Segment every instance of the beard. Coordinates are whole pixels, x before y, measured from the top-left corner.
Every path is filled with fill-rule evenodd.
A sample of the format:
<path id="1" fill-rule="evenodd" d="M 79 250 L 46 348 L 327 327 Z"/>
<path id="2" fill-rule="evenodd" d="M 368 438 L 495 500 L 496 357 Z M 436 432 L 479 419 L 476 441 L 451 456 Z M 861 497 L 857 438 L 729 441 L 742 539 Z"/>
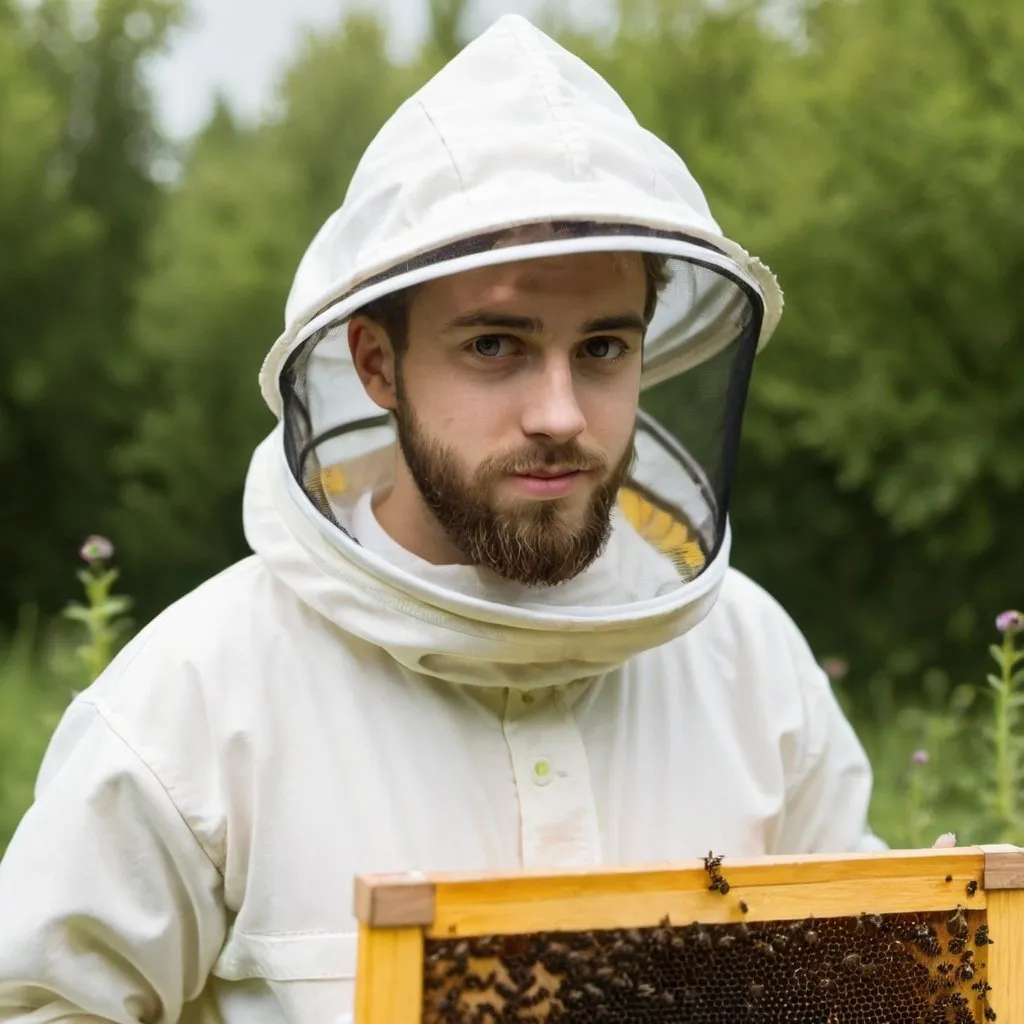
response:
<path id="1" fill-rule="evenodd" d="M 395 415 L 399 444 L 406 463 L 425 504 L 452 543 L 470 563 L 490 569 L 502 578 L 529 586 L 550 586 L 572 579 L 589 567 L 603 552 L 612 533 L 611 516 L 621 484 L 626 480 L 636 459 L 635 438 L 631 437 L 625 453 L 610 471 L 606 460 L 573 442 L 556 446 L 534 445 L 488 458 L 474 473 L 467 472 L 454 450 L 429 437 L 405 398 L 399 382 Z M 498 482 L 510 475 L 552 466 L 600 473 L 601 479 L 581 515 L 567 517 L 562 499 L 513 501 L 500 508 L 493 495 Z"/>

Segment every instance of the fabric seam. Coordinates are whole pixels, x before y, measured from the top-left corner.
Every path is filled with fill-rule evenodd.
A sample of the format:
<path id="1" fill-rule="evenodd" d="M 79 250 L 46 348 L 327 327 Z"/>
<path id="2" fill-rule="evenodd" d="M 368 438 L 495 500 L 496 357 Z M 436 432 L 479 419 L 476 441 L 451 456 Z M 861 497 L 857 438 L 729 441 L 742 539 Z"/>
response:
<path id="1" fill-rule="evenodd" d="M 97 716 L 112 736 L 119 740 L 137 762 L 143 766 L 165 795 L 178 816 L 219 877 L 223 880 L 225 874 L 208 846 L 197 833 L 175 800 L 168 788 L 155 770 L 141 755 L 113 724 L 98 704 L 91 700 L 79 698 L 79 703 L 93 709 Z"/>
<path id="2" fill-rule="evenodd" d="M 545 79 L 537 62 L 530 51 L 516 34 L 509 32 L 511 36 L 523 54 L 539 86 L 541 94 L 550 111 L 552 119 L 565 150 L 573 180 L 579 180 L 579 170 L 573 145 L 564 127 L 562 118 L 551 96 Z"/>
<path id="3" fill-rule="evenodd" d="M 440 130 L 436 122 L 427 109 L 422 100 L 418 100 L 418 105 L 424 116 L 432 128 L 449 159 L 451 166 L 459 185 L 460 194 L 465 198 L 466 194 L 465 184 L 453 153 L 446 139 Z"/>

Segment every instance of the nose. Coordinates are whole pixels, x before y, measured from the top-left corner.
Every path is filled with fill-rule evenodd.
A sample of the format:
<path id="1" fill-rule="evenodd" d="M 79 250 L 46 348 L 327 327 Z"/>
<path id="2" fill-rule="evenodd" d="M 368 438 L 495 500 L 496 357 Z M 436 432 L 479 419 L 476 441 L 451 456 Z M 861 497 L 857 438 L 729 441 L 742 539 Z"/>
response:
<path id="1" fill-rule="evenodd" d="M 563 444 L 577 437 L 585 429 L 586 421 L 577 399 L 573 371 L 567 358 L 547 359 L 524 384 L 528 390 L 523 416 L 522 429 L 528 435 L 538 439 L 545 439 L 554 444 Z"/>

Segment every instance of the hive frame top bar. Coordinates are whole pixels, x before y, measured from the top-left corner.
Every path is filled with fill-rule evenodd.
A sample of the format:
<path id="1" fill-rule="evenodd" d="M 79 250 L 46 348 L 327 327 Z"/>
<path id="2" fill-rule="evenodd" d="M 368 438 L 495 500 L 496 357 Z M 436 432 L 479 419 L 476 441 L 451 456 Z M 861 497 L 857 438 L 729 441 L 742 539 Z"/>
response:
<path id="1" fill-rule="evenodd" d="M 368 928 L 421 928 L 429 938 L 629 927 L 652 927 L 669 917 L 673 923 L 710 923 L 915 912 L 986 908 L 989 891 L 1024 889 L 1024 847 L 997 845 L 945 849 L 731 859 L 724 854 L 715 871 L 728 885 L 714 889 L 709 883 L 715 879 L 702 859 L 642 866 L 450 873 L 357 875 L 355 886 L 355 915 Z"/>

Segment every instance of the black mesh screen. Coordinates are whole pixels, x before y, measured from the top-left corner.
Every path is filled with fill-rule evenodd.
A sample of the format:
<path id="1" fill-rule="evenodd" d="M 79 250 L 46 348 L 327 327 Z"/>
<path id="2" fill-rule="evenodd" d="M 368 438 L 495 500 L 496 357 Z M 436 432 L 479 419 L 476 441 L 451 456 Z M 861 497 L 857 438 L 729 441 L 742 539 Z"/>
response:
<path id="1" fill-rule="evenodd" d="M 750 284 L 716 263 L 717 251 L 708 244 L 630 225 L 561 222 L 545 225 L 539 239 L 532 224 L 470 239 L 418 256 L 360 284 L 358 291 L 415 269 L 499 248 L 580 237 L 628 236 L 665 239 L 691 247 L 687 255 L 658 255 L 662 278 L 644 352 L 644 379 L 669 378 L 643 392 L 638 430 L 638 453 L 633 490 L 622 507 L 637 530 L 675 564 L 683 581 L 697 576 L 716 554 L 722 542 L 743 411 L 762 320 L 761 301 Z M 389 446 L 393 440 L 386 415 L 369 406 L 348 357 L 344 320 L 322 327 L 292 354 L 281 376 L 286 454 L 292 473 L 321 512 L 337 522 L 323 493 L 323 473 L 362 453 L 356 434 L 367 436 L 365 451 Z"/>

